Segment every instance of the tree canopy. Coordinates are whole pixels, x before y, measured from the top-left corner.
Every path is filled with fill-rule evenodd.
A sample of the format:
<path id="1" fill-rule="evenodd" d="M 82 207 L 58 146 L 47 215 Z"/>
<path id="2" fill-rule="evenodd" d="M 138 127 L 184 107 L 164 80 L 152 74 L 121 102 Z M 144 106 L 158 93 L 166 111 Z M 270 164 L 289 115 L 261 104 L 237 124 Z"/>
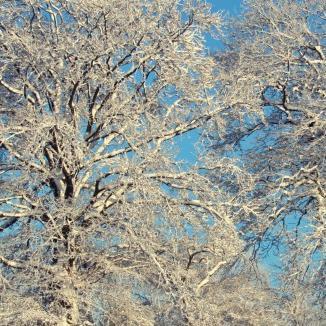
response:
<path id="1" fill-rule="evenodd" d="M 232 19 L 213 12 L 205 1 L 139 0 L 127 1 L 107 0 L 0 0 L 0 319 L 8 325 L 322 325 L 325 294 L 324 236 L 325 232 L 325 6 L 322 1 L 258 0 L 245 1 L 242 19 Z M 199 135 L 196 160 L 186 165 L 179 160 L 174 145 L 182 135 L 195 131 Z M 207 48 L 206 39 L 208 35 L 223 42 L 223 48 L 213 55 Z M 276 259 L 278 267 L 269 269 L 267 263 Z"/>

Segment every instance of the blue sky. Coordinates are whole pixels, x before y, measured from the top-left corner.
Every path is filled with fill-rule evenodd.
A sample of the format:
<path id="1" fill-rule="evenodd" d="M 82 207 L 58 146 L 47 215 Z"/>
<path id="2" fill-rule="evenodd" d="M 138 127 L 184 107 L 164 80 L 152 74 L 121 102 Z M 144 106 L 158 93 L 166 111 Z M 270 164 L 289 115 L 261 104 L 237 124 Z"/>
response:
<path id="1" fill-rule="evenodd" d="M 223 10 L 233 15 L 239 13 L 241 0 L 211 0 L 207 2 L 211 3 L 213 6 L 213 11 Z"/>
<path id="2" fill-rule="evenodd" d="M 191 165 L 195 163 L 197 157 L 195 151 L 195 144 L 198 140 L 199 136 L 199 130 L 194 130 L 180 136 L 173 140 L 174 146 L 174 152 L 178 153 L 177 158 L 184 161 L 187 165 Z M 242 0 L 208 0 L 208 2 L 212 4 L 212 9 L 214 12 L 221 11 L 226 15 L 238 15 L 240 12 L 241 4 Z M 207 40 L 207 45 L 212 52 L 215 52 L 221 45 L 220 41 L 209 38 Z M 173 146 L 171 142 L 167 146 Z"/>
<path id="3" fill-rule="evenodd" d="M 226 18 L 228 16 L 235 16 L 240 14 L 242 0 L 207 0 L 207 2 L 212 4 L 212 11 L 215 12 L 222 12 L 222 16 Z M 207 46 L 208 46 L 211 53 L 213 53 L 220 48 L 221 48 L 221 44 L 219 41 L 208 37 L 207 40 Z"/>

